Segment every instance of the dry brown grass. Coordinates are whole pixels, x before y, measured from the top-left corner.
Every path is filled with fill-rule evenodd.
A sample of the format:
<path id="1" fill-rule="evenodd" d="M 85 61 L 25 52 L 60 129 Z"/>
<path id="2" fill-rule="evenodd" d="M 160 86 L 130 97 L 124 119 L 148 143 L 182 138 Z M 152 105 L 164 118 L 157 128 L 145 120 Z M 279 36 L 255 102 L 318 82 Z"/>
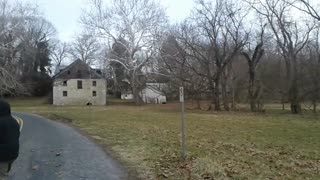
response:
<path id="1" fill-rule="evenodd" d="M 72 123 L 77 127 L 85 131 L 102 144 L 106 145 L 118 157 L 130 167 L 138 171 L 142 179 L 277 179 L 320 179 L 320 122 L 319 117 L 307 114 L 294 116 L 286 112 L 275 110 L 268 113 L 258 114 L 234 112 L 230 113 L 224 112 L 218 113 L 188 109 L 186 115 L 187 159 L 184 163 L 181 159 L 180 132 L 180 116 L 178 104 L 137 106 L 116 105 L 104 107 L 58 107 L 50 106 L 28 107 L 16 107 L 15 110 L 31 112 L 53 117 L 52 115 L 68 119 L 72 119 Z"/>

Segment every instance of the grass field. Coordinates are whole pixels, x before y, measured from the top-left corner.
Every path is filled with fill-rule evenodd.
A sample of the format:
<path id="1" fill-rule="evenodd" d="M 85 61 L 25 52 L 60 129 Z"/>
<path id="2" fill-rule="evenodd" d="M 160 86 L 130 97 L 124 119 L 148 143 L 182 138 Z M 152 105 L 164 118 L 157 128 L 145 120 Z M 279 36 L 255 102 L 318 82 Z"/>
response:
<path id="1" fill-rule="evenodd" d="M 39 101 L 24 103 L 20 101 L 12 102 L 15 111 L 32 112 L 56 119 L 66 120 L 86 132 L 98 142 L 106 146 L 117 157 L 130 168 L 137 171 L 141 179 L 266 179 L 320 179 L 320 117 L 311 114 L 293 115 L 286 111 L 273 110 L 263 114 L 259 114 L 235 112 L 228 113 L 224 112 L 219 113 L 203 111 L 187 110 L 186 117 L 186 129 L 187 161 L 181 161 L 180 123 L 179 104 L 155 105 L 141 106 L 137 107 L 118 104 L 104 107 L 59 107 L 43 105 L 43 101 Z"/>

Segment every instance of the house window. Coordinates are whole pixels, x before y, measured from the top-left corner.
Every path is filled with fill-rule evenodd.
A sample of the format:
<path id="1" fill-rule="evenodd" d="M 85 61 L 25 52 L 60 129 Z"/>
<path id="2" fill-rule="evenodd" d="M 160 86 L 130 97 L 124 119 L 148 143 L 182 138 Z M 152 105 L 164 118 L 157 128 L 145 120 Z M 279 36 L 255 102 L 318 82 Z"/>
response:
<path id="1" fill-rule="evenodd" d="M 67 74 L 70 75 L 72 73 L 69 71 L 67 71 Z"/>
<path id="2" fill-rule="evenodd" d="M 68 92 L 67 91 L 63 91 L 63 96 L 66 97 L 68 96 Z"/>
<path id="3" fill-rule="evenodd" d="M 92 86 L 97 86 L 97 82 L 95 81 L 93 81 L 92 84 Z"/>
<path id="4" fill-rule="evenodd" d="M 96 91 L 93 91 L 92 94 L 93 97 L 96 97 L 97 95 Z"/>
<path id="5" fill-rule="evenodd" d="M 67 86 L 67 81 L 63 81 L 63 86 Z"/>
<path id="6" fill-rule="evenodd" d="M 77 82 L 77 87 L 78 89 L 82 89 L 83 88 L 82 83 L 81 79 L 80 81 L 79 79 Z"/>

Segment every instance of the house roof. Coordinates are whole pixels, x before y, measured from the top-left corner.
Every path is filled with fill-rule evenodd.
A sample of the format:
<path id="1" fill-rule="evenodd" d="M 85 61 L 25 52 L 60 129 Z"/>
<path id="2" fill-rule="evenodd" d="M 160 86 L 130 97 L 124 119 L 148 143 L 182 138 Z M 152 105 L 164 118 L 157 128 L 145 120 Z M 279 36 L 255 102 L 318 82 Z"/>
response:
<path id="1" fill-rule="evenodd" d="M 60 72 L 68 66 L 59 65 L 55 67 L 54 75 L 58 74 Z"/>
<path id="2" fill-rule="evenodd" d="M 72 63 L 68 66 L 63 69 L 59 72 L 53 76 L 53 79 L 57 79 L 59 78 L 68 71 L 74 67 L 79 64 L 85 65 L 89 69 L 90 73 L 91 74 L 100 79 L 104 79 L 104 78 L 101 74 L 97 73 L 97 71 L 93 69 L 88 65 L 84 62 L 79 59 L 78 59 Z"/>
<path id="3" fill-rule="evenodd" d="M 163 95 L 165 95 L 165 92 L 164 94 L 163 89 L 166 84 L 167 83 L 146 83 L 146 85 L 145 89 L 149 89 L 156 93 Z"/>
<path id="4" fill-rule="evenodd" d="M 148 74 L 147 83 L 168 83 L 170 80 L 171 79 L 167 77 L 162 75 L 154 74 Z"/>

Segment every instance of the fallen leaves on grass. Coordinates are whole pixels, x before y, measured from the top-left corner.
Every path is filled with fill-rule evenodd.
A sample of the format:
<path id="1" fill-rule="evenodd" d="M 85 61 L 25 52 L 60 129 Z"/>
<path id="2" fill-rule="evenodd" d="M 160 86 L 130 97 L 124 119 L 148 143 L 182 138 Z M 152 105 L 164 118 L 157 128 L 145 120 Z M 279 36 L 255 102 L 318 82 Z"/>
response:
<path id="1" fill-rule="evenodd" d="M 299 116 L 284 115 L 280 116 L 276 114 L 257 115 L 250 113 L 228 113 L 186 112 L 186 138 L 188 158 L 185 162 L 181 161 L 180 122 L 180 116 L 177 111 L 160 106 L 156 108 L 152 106 L 135 107 L 123 106 L 110 106 L 108 107 L 98 107 L 91 110 L 79 107 L 75 108 L 61 108 L 61 113 L 56 110 L 51 113 L 72 119 L 72 123 L 102 140 L 98 142 L 108 145 L 117 156 L 139 172 L 141 179 L 172 179 L 176 180 L 183 179 L 257 179 L 320 179 L 319 167 L 320 163 L 320 155 L 318 150 L 320 145 L 318 140 L 320 123 L 307 121 Z M 48 109 L 44 115 L 50 114 Z"/>

